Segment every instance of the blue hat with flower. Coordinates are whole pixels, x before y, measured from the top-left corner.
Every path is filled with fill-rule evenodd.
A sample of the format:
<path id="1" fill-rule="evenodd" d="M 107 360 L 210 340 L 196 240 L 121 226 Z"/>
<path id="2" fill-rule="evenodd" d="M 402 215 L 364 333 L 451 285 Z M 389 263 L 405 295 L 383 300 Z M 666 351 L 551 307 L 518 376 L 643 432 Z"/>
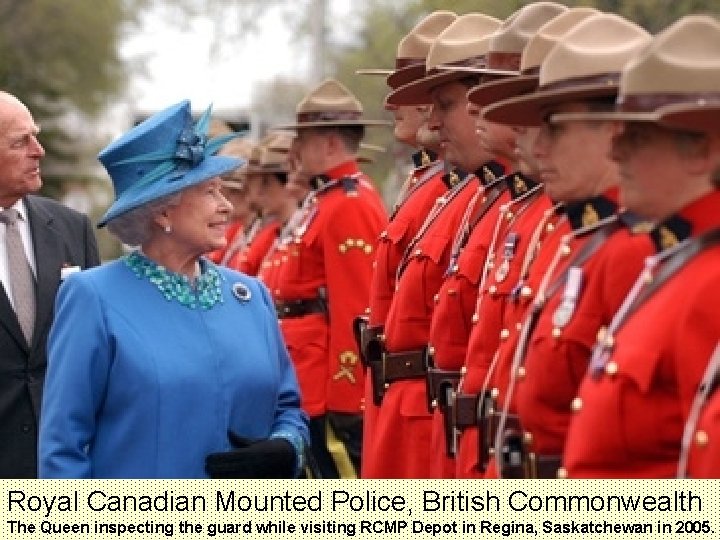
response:
<path id="1" fill-rule="evenodd" d="M 98 223 L 99 228 L 118 216 L 152 201 L 182 190 L 228 172 L 242 165 L 244 161 L 237 158 L 214 155 L 222 145 L 238 135 L 231 134 L 209 140 L 206 135 L 210 120 L 211 108 L 207 109 L 195 125 L 192 119 L 189 100 L 185 100 L 150 117 L 133 128 L 100 152 L 98 158 L 112 178 L 116 199 Z"/>

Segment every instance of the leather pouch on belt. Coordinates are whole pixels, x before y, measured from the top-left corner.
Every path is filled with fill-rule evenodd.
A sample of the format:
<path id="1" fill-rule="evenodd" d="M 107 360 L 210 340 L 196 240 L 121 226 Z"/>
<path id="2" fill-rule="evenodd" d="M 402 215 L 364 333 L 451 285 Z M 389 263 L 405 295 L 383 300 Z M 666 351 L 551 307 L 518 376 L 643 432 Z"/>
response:
<path id="1" fill-rule="evenodd" d="M 477 465 L 478 470 L 482 472 L 486 470 L 491 453 L 492 446 L 494 445 L 494 436 L 495 430 L 493 429 L 492 420 L 495 409 L 495 401 L 492 397 L 490 392 L 486 391 L 478 398 L 478 457 L 479 459 Z"/>
<path id="2" fill-rule="evenodd" d="M 455 427 L 455 416 L 454 412 L 455 394 L 457 386 L 457 382 L 450 379 L 443 379 L 437 387 L 437 399 L 438 409 L 442 415 L 443 421 L 443 428 L 446 453 L 448 457 L 454 457 L 457 452 L 457 448 L 458 432 Z"/>
<path id="3" fill-rule="evenodd" d="M 513 479 L 528 478 L 528 457 L 523 438 L 523 432 L 521 428 L 519 418 L 515 415 L 508 415 L 505 420 L 505 426 L 502 437 L 501 454 L 497 460 L 501 473 L 501 477 Z"/>
<path id="4" fill-rule="evenodd" d="M 369 320 L 367 316 L 358 316 L 353 319 L 352 324 L 353 334 L 359 353 L 361 361 L 366 368 L 368 367 L 363 340 L 363 334 L 365 334 L 368 328 Z"/>
<path id="5" fill-rule="evenodd" d="M 378 335 L 368 341 L 365 348 L 365 356 L 370 377 L 372 388 L 373 404 L 380 407 L 385 391 L 385 379 L 384 360 L 385 350 L 383 341 L 381 339 L 381 335 Z"/>

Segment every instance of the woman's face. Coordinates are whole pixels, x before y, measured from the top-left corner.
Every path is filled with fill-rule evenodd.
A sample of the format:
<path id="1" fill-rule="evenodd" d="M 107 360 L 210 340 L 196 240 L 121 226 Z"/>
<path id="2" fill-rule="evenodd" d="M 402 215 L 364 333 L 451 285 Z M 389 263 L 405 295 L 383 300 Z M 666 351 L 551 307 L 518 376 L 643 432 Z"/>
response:
<path id="1" fill-rule="evenodd" d="M 192 254 L 200 254 L 225 247 L 226 242 L 225 232 L 228 225 L 233 205 L 222 194 L 222 183 L 219 177 L 215 177 L 207 181 L 188 188 L 183 191 L 178 204 L 168 208 L 163 212 L 163 216 L 170 227 L 170 233 L 164 232 L 177 243 L 179 249 Z"/>

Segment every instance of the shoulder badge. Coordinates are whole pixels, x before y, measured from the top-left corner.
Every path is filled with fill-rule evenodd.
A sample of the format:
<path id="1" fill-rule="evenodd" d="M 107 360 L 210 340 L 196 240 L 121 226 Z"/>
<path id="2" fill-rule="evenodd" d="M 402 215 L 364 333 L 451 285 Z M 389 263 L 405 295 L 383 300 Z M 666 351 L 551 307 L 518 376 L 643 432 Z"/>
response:
<path id="1" fill-rule="evenodd" d="M 587 227 L 596 224 L 599 220 L 599 216 L 596 210 L 591 203 L 587 203 L 583 209 L 582 220 L 582 226 Z"/>

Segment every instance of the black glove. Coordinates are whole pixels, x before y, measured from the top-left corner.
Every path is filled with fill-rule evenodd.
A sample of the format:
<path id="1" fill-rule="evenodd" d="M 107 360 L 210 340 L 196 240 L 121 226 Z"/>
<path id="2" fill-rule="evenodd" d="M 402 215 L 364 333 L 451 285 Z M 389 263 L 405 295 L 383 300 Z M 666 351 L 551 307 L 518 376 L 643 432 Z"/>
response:
<path id="1" fill-rule="evenodd" d="M 274 438 L 258 440 L 253 440 L 240 437 L 230 432 L 229 437 L 234 449 L 230 451 L 210 454 L 206 458 L 206 471 L 211 478 L 238 479 L 242 478 L 253 479 L 268 479 L 295 478 L 297 457 L 293 446 L 286 438 Z"/>

